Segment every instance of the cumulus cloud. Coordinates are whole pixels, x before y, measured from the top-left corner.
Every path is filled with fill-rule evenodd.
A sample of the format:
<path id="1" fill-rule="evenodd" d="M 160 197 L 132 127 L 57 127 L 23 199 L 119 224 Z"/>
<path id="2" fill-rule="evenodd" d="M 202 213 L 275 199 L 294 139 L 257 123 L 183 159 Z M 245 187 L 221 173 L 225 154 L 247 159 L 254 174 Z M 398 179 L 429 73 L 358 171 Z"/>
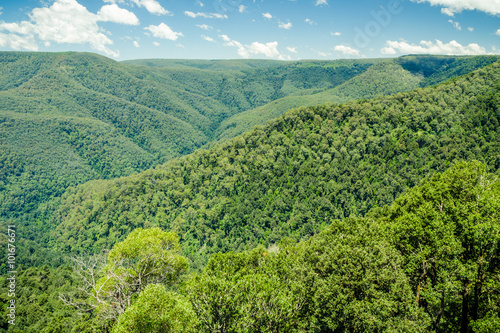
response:
<path id="1" fill-rule="evenodd" d="M 52 42 L 59 43 L 82 44 L 89 44 L 92 49 L 104 53 L 109 56 L 118 57 L 119 53 L 108 48 L 114 42 L 102 31 L 97 22 L 110 22 L 133 25 L 139 24 L 137 17 L 131 12 L 120 8 L 115 4 L 103 6 L 97 14 L 90 12 L 75 0 L 55 0 L 51 7 L 34 8 L 29 15 L 31 21 L 26 21 L 10 23 L 0 22 L 1 44 L 10 48 L 15 49 L 38 50 L 37 39 L 49 46 Z"/>
<path id="2" fill-rule="evenodd" d="M 466 28 L 468 29 L 468 31 L 472 32 L 475 30 L 473 29 L 475 28 L 471 27 Z"/>
<path id="3" fill-rule="evenodd" d="M 215 42 L 215 41 L 214 39 L 210 37 L 205 35 L 201 35 L 202 38 L 207 41 L 211 42 Z"/>
<path id="4" fill-rule="evenodd" d="M 499 36 L 500 36 L 500 29 L 499 29 L 494 33 Z"/>
<path id="5" fill-rule="evenodd" d="M 343 34 L 340 32 L 331 32 L 330 34 L 333 36 L 340 36 Z"/>
<path id="6" fill-rule="evenodd" d="M 360 54 L 361 53 L 357 50 L 348 46 L 342 45 L 338 45 L 334 47 L 334 50 L 343 54 L 343 55 L 354 56 L 359 56 Z"/>
<path id="7" fill-rule="evenodd" d="M 459 13 L 465 10 L 476 10 L 491 14 L 496 15 L 500 14 L 500 0 L 412 0 L 413 2 L 422 3 L 428 3 L 434 6 L 439 6 L 444 7 L 440 12 L 449 16 L 453 16 L 457 13 Z"/>
<path id="8" fill-rule="evenodd" d="M 97 14 L 99 21 L 103 21 L 110 22 L 125 24 L 134 25 L 139 25 L 139 20 L 135 14 L 125 9 L 119 8 L 116 4 L 107 5 L 103 6 Z"/>
<path id="9" fill-rule="evenodd" d="M 486 49 L 475 43 L 472 43 L 468 45 L 462 45 L 454 40 L 448 43 L 444 43 L 437 39 L 435 42 L 429 41 L 422 41 L 418 44 L 410 44 L 405 41 L 386 41 L 386 47 L 381 49 L 381 54 L 396 54 L 397 52 L 405 54 L 434 54 L 457 55 L 478 55 L 486 53 Z"/>
<path id="10" fill-rule="evenodd" d="M 287 50 L 292 53 L 297 53 L 297 51 L 296 47 L 286 47 Z"/>
<path id="11" fill-rule="evenodd" d="M 316 22 L 308 18 L 307 19 L 306 17 L 305 22 L 311 25 L 316 25 Z"/>
<path id="12" fill-rule="evenodd" d="M 177 40 L 180 36 L 184 36 L 181 32 L 174 32 L 169 26 L 164 23 L 161 23 L 157 26 L 153 25 L 147 26 L 149 27 L 143 28 L 151 32 L 154 37 L 171 40 L 173 41 Z"/>
<path id="13" fill-rule="evenodd" d="M 262 13 L 262 16 L 268 19 L 272 19 L 274 17 L 268 12 L 264 13 Z"/>
<path id="14" fill-rule="evenodd" d="M 242 13 L 245 12 L 245 11 L 247 7 L 243 5 L 239 5 L 238 10 L 241 14 Z"/>
<path id="15" fill-rule="evenodd" d="M 327 0 L 317 0 L 315 6 L 328 5 L 328 4 Z"/>
<path id="16" fill-rule="evenodd" d="M 160 46 L 160 43 L 159 43 L 155 41 L 154 43 L 153 41 L 153 45 L 156 46 Z"/>
<path id="17" fill-rule="evenodd" d="M 131 3 L 136 5 L 141 8 L 142 7 L 143 7 L 149 12 L 153 14 L 160 15 L 172 14 L 169 11 L 162 7 L 158 1 L 154 0 L 104 0 L 104 2 L 115 3 Z"/>
<path id="18" fill-rule="evenodd" d="M 195 13 L 190 11 L 185 11 L 184 14 L 189 17 L 194 18 L 202 17 L 202 18 L 221 19 L 226 19 L 229 17 L 225 14 L 213 13 L 207 13 L 199 12 Z"/>
<path id="19" fill-rule="evenodd" d="M 282 56 L 278 50 L 278 43 L 277 41 L 265 43 L 255 42 L 249 45 L 245 45 L 237 41 L 233 40 L 226 35 L 220 35 L 219 37 L 224 41 L 226 46 L 236 47 L 239 55 L 243 58 L 249 58 L 253 55 L 263 55 L 269 58 L 272 58 L 284 60 L 286 57 Z"/>
<path id="20" fill-rule="evenodd" d="M 136 41 L 134 41 L 133 44 L 136 48 L 139 48 L 140 46 L 138 42 Z"/>
<path id="21" fill-rule="evenodd" d="M 279 22 L 279 28 L 286 29 L 288 30 L 292 28 L 292 23 L 290 22 L 287 23 Z"/>

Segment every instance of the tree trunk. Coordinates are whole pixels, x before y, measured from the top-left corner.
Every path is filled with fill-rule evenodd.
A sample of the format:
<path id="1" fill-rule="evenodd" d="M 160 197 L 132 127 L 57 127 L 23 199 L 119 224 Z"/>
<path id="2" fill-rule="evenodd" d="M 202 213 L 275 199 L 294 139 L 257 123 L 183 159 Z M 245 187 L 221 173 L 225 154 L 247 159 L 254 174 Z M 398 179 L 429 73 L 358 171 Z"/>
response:
<path id="1" fill-rule="evenodd" d="M 466 282 L 464 285 L 464 289 L 462 295 L 462 307 L 461 328 L 461 333 L 468 333 L 469 320 L 468 316 L 469 300 L 469 292 Z"/>

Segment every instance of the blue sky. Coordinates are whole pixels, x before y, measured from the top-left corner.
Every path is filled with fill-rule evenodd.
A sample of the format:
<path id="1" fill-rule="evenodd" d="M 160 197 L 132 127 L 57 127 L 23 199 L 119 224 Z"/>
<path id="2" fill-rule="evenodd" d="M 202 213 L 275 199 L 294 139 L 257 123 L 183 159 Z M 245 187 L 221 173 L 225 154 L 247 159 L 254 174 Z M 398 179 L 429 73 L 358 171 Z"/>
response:
<path id="1" fill-rule="evenodd" d="M 25 0 L 0 0 L 0 51 L 18 50 L 29 51 L 85 51 L 98 53 L 118 60 L 150 58 L 223 59 L 252 58 L 285 60 L 393 57 L 409 53 L 452 54 L 500 54 L 500 0 L 257 0 Z"/>

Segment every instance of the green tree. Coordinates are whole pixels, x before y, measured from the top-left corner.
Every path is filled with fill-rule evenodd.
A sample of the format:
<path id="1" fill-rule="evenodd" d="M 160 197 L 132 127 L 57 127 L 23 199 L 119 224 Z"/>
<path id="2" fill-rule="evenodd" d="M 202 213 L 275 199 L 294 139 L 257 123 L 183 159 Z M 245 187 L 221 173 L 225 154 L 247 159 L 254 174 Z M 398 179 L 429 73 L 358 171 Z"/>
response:
<path id="1" fill-rule="evenodd" d="M 416 302 L 430 314 L 433 320 L 433 330 L 450 331 L 459 326 L 461 333 L 469 332 L 469 320 L 477 321 L 491 310 L 491 297 L 499 293 L 491 288 L 492 283 L 498 286 L 499 262 L 500 226 L 500 184 L 497 178 L 487 173 L 485 165 L 478 162 L 460 162 L 441 174 L 437 174 L 395 201 L 388 211 L 385 220 L 388 227 L 394 235 L 393 242 L 405 259 L 405 268 L 409 275 Z"/>
<path id="2" fill-rule="evenodd" d="M 127 333 L 131 332 L 142 333 L 187 332 L 196 332 L 195 327 L 198 321 L 190 303 L 185 297 L 176 293 L 167 291 L 164 285 L 156 284 L 150 284 L 142 291 L 137 299 L 119 318 L 117 322 L 113 327 L 112 333 Z"/>
<path id="3" fill-rule="evenodd" d="M 86 260 L 81 258 L 75 259 L 76 267 L 76 274 L 80 276 L 83 284 L 82 290 L 91 298 L 83 304 L 75 302 L 63 295 L 61 297 L 67 304 L 76 306 L 82 309 L 95 310 L 102 317 L 116 320 L 132 303 L 139 293 L 149 285 L 161 283 L 170 285 L 176 282 L 180 275 L 186 271 L 188 266 L 186 258 L 180 255 L 181 249 L 178 236 L 171 232 L 166 232 L 159 228 L 142 229 L 138 228 L 128 235 L 125 240 L 115 245 L 108 255 L 106 264 L 100 260 L 98 255 Z"/>

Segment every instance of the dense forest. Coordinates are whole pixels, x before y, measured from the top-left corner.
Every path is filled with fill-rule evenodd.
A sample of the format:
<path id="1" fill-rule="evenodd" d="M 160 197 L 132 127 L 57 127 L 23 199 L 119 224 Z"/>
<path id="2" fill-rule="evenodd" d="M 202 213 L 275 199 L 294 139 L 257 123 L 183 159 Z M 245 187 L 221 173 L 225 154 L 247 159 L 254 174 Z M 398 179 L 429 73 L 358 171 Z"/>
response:
<path id="1" fill-rule="evenodd" d="M 0 321 L 1 332 L 451 332 L 495 332 L 500 330 L 500 224 L 500 170 L 500 63 L 497 57 L 457 57 L 409 56 L 396 59 L 322 62 L 210 61 L 148 60 L 119 63 L 91 54 L 2 53 L 0 95 L 0 196 L 2 228 L 15 223 L 18 232 L 17 325 L 8 325 L 7 275 L 0 278 L 4 308 Z M 8 241 L 4 234 L 0 242 L 5 248 Z M 6 273 L 6 258 L 2 258 L 2 271 Z"/>
<path id="2" fill-rule="evenodd" d="M 69 187 L 96 179 L 111 179 L 142 171 L 191 152 L 214 141 L 233 137 L 281 115 L 290 108 L 330 102 L 339 102 L 411 90 L 430 77 L 436 83 L 494 62 L 498 58 L 492 56 L 470 57 L 429 57 L 432 61 L 418 57 L 391 59 L 283 62 L 277 61 L 188 61 L 146 60 L 121 63 L 94 54 L 78 53 L 44 53 L 0 52 L 0 195 L 0 219 L 11 218 L 32 221 L 34 210 L 54 197 L 58 197 Z"/>

